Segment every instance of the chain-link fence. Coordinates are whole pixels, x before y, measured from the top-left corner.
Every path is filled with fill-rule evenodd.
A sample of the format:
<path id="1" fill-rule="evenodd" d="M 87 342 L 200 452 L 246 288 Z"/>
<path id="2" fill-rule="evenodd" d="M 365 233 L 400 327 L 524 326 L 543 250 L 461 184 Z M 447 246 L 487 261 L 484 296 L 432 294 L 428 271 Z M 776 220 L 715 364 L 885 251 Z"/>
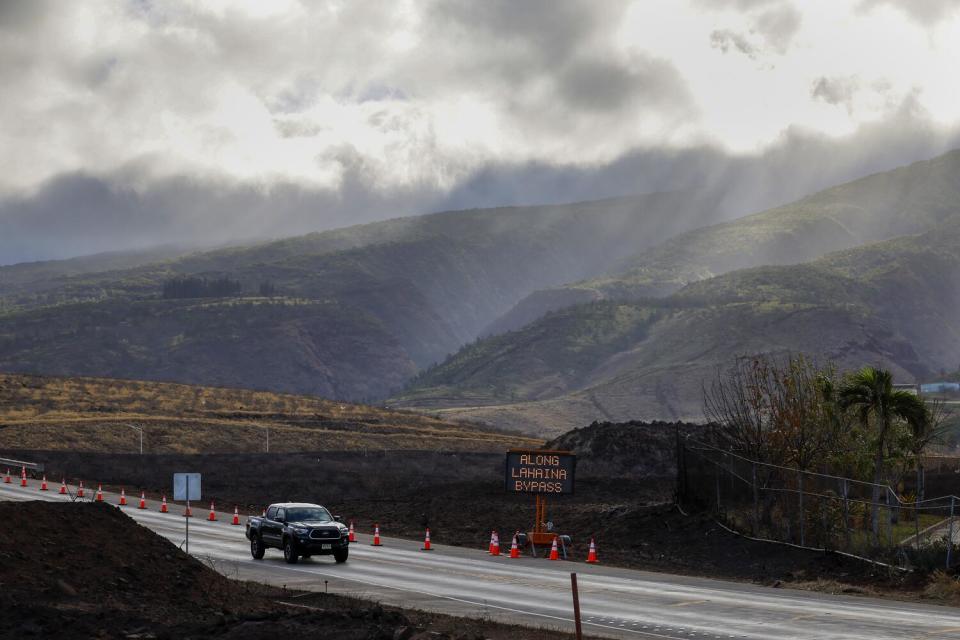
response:
<path id="1" fill-rule="evenodd" d="M 951 495 L 917 501 L 889 486 L 759 462 L 713 446 L 689 439 L 682 442 L 679 451 L 679 496 L 682 501 L 713 509 L 725 525 L 746 535 L 812 548 L 842 552 L 902 567 L 921 567 L 929 569 L 960 563 L 956 547 L 960 539 L 960 498 Z"/>

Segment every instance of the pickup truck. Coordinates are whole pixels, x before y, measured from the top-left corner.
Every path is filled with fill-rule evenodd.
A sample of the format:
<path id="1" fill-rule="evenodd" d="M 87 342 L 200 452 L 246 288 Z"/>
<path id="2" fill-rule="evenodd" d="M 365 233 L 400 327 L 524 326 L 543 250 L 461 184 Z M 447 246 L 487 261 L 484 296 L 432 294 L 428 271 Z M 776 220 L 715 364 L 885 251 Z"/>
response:
<path id="1" fill-rule="evenodd" d="M 300 557 L 307 558 L 313 555 L 333 555 L 337 563 L 347 562 L 349 547 L 349 529 L 325 508 L 319 505 L 306 503 L 276 503 L 267 508 L 265 517 L 253 516 L 248 518 L 246 524 L 246 536 L 250 543 L 251 556 L 255 559 L 262 559 L 267 548 L 282 549 L 286 563 L 295 564 Z"/>

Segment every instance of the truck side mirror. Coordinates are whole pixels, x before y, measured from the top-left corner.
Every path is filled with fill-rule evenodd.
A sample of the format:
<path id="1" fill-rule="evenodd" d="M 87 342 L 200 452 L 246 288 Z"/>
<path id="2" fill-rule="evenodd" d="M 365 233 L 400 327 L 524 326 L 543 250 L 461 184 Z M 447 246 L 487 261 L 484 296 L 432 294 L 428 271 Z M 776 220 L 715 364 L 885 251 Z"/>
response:
<path id="1" fill-rule="evenodd" d="M 340 515 L 333 515 L 333 519 L 338 522 L 342 522 L 341 517 Z"/>

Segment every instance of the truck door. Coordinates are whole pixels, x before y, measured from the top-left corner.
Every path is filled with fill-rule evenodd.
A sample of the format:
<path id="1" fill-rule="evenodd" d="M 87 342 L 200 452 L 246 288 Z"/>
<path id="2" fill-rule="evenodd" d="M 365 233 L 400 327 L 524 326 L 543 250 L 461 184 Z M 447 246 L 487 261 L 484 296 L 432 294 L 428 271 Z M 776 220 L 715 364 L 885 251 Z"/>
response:
<path id="1" fill-rule="evenodd" d="M 272 546 L 279 546 L 282 527 L 276 520 L 278 515 L 278 508 L 274 506 L 267 509 L 266 516 L 261 525 L 261 536 L 266 543 Z"/>

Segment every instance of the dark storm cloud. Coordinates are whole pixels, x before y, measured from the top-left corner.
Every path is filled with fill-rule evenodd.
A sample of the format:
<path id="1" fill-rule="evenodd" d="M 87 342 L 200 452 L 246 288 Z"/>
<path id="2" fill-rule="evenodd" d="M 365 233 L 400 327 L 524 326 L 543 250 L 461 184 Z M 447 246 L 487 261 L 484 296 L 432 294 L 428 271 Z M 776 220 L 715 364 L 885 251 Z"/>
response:
<path id="1" fill-rule="evenodd" d="M 320 229 L 438 210 L 574 201 L 664 190 L 695 189 L 711 194 L 715 209 L 709 223 L 751 213 L 851 179 L 931 157 L 960 145 L 960 132 L 935 127 L 909 102 L 890 120 L 861 128 L 855 135 L 839 141 L 800 130 L 788 130 L 779 141 L 761 155 L 733 156 L 711 146 L 682 149 L 647 148 L 634 150 L 609 163 L 588 167 L 535 162 L 486 164 L 448 190 L 420 186 L 386 191 L 377 186 L 377 174 L 354 149 L 342 149 L 338 155 L 347 173 L 338 191 L 310 190 L 294 184 L 279 185 L 269 190 L 178 178 L 159 182 L 141 192 L 122 186 L 134 180 L 129 173 L 105 179 L 69 174 L 50 181 L 31 198 L 10 198 L 0 203 L 0 264 L 168 244 L 204 246 L 268 237 L 280 237 Z"/>

